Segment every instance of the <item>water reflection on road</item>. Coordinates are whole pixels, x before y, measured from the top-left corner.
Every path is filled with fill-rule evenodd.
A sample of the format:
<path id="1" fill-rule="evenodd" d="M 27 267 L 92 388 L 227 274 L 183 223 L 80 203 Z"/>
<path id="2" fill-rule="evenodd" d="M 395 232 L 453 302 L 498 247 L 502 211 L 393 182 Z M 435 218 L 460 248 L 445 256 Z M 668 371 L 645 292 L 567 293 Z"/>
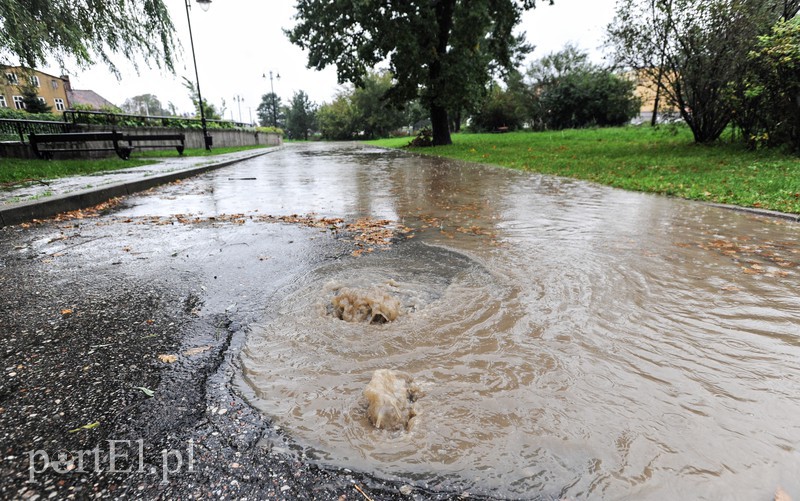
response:
<path id="1" fill-rule="evenodd" d="M 294 146 L 206 178 L 205 194 L 184 193 L 180 201 L 162 200 L 166 212 L 173 202 L 193 212 L 209 211 L 207 197 L 211 192 L 216 213 L 317 214 L 322 216 L 390 218 L 415 229 L 414 237 L 386 251 L 341 260 L 319 268 L 265 308 L 265 321 L 253 328 L 242 356 L 243 376 L 238 384 L 258 408 L 275 419 L 309 453 L 323 461 L 437 485 L 509 496 L 708 498 L 767 498 L 779 484 L 800 496 L 800 266 L 800 226 L 662 197 L 619 191 L 579 182 L 348 145 L 324 145 Z M 361 394 L 374 369 L 396 368 L 411 374 L 425 391 L 416 425 L 408 432 L 375 431 L 364 418 Z M 343 287 L 383 287 L 403 301 L 407 311 L 397 321 L 383 325 L 350 324 L 324 314 L 333 289 Z"/>

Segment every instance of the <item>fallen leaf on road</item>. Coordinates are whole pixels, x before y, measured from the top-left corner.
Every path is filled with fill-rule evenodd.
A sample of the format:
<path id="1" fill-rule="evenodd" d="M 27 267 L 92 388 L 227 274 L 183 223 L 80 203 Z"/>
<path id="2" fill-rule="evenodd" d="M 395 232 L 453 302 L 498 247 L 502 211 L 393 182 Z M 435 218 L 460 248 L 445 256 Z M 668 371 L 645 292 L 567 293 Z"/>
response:
<path id="1" fill-rule="evenodd" d="M 368 501 L 373 501 L 373 500 L 359 485 L 355 484 L 354 483 L 354 488 L 360 493 L 361 493 L 364 498 Z"/>
<path id="2" fill-rule="evenodd" d="M 64 316 L 68 316 L 72 314 L 74 310 L 70 309 L 63 309 L 62 308 L 61 313 Z"/>
<path id="3" fill-rule="evenodd" d="M 176 355 L 166 354 L 161 354 L 157 356 L 159 360 L 164 363 L 173 363 L 177 361 L 177 357 Z"/>
<path id="4" fill-rule="evenodd" d="M 153 397 L 154 395 L 154 391 L 144 387 L 134 387 L 134 389 L 137 389 L 141 391 L 148 397 Z"/>
<path id="5" fill-rule="evenodd" d="M 193 356 L 202 353 L 211 349 L 211 346 L 206 345 L 208 346 L 204 346 L 193 348 L 187 350 L 182 354 L 185 356 Z"/>
<path id="6" fill-rule="evenodd" d="M 95 428 L 99 426 L 101 422 L 97 421 L 96 422 L 90 423 L 68 431 L 70 432 L 68 433 L 74 433 L 78 432 L 82 430 L 90 430 Z"/>

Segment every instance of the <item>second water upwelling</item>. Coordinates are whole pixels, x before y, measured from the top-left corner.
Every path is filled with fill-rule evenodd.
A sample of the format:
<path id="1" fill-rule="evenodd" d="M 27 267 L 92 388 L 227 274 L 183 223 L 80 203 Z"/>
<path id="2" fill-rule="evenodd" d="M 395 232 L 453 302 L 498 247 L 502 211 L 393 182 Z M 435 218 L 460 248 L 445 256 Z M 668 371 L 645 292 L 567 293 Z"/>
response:
<path id="1" fill-rule="evenodd" d="M 275 215 L 314 212 L 323 216 L 388 218 L 415 229 L 414 237 L 383 251 L 339 259 L 313 271 L 265 306 L 264 321 L 252 328 L 241 359 L 240 389 L 311 457 L 328 464 L 374 472 L 429 486 L 512 497 L 637 498 L 749 499 L 770 497 L 779 484 L 789 493 L 800 493 L 800 420 L 800 290 L 798 276 L 800 230 L 797 225 L 655 196 L 629 193 L 574 181 L 349 146 L 314 145 L 290 148 L 238 167 L 236 177 L 261 179 L 247 184 L 220 174 L 208 178 L 218 213 L 258 211 Z M 424 394 L 414 404 L 417 415 L 407 431 L 378 430 L 368 421 L 363 390 L 379 368 L 409 373 Z M 397 318 L 387 322 L 347 322 L 336 314 L 335 296 L 344 289 L 370 291 L 396 300 Z"/>

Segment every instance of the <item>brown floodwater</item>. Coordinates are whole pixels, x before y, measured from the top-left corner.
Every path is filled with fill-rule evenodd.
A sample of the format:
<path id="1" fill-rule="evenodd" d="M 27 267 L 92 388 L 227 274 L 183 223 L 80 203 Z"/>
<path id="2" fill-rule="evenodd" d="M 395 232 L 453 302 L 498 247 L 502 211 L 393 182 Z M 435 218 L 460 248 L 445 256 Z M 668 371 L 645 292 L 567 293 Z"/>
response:
<path id="1" fill-rule="evenodd" d="M 566 496 L 571 498 L 768 499 L 779 485 L 800 498 L 800 225 L 663 197 L 626 192 L 577 181 L 348 145 L 316 144 L 290 147 L 235 168 L 207 177 L 216 213 L 306 214 L 348 218 L 386 218 L 414 229 L 413 237 L 398 242 L 388 250 L 343 257 L 311 271 L 264 305 L 263 320 L 250 328 L 236 386 L 284 431 L 296 449 L 322 463 L 373 472 L 408 482 L 504 497 Z M 398 431 L 377 430 L 367 417 L 364 391 L 376 370 L 391 369 L 407 374 L 422 393 L 413 403 L 413 425 Z M 390 322 L 346 321 L 332 311 L 340 292 L 366 291 L 373 296 L 369 311 L 396 311 Z"/>

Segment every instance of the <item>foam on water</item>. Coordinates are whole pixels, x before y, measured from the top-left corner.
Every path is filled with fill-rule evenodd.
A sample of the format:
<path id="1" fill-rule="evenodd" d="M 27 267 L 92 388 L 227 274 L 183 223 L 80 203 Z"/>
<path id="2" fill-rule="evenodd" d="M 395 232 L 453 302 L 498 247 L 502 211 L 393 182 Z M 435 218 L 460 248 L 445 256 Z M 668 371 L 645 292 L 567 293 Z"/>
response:
<path id="1" fill-rule="evenodd" d="M 380 324 L 394 321 L 400 313 L 400 301 L 379 287 L 374 287 L 370 289 L 353 289 L 345 287 L 337 291 L 331 302 L 332 315 L 339 319 L 349 322 L 365 322 L 373 324 Z"/>
<path id="2" fill-rule="evenodd" d="M 414 382 L 412 377 L 405 373 L 388 369 L 379 369 L 374 372 L 370 381 L 364 391 L 364 396 L 368 402 L 367 415 L 371 424 L 376 428 L 394 431 L 410 428 L 413 418 L 417 415 L 413 403 L 422 395 L 422 391 Z"/>

